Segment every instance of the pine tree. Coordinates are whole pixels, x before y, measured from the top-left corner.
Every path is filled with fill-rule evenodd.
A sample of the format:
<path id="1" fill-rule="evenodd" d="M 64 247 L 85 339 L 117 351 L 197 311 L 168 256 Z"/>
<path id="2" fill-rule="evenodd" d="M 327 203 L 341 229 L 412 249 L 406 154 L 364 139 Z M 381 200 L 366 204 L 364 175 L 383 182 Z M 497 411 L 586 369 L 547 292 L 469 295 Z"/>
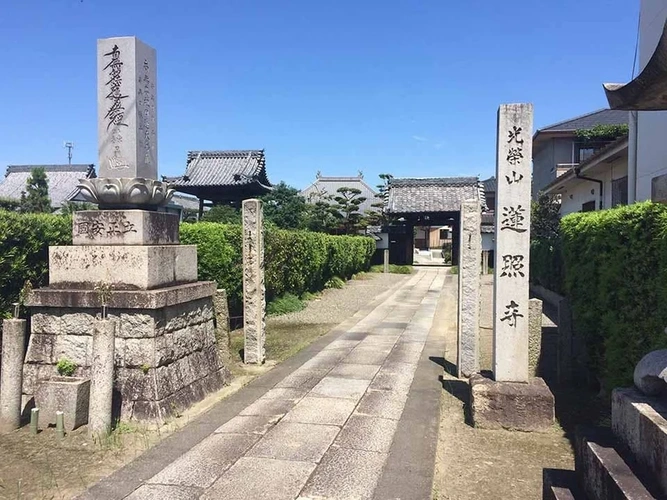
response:
<path id="1" fill-rule="evenodd" d="M 26 191 L 21 194 L 21 211 L 28 213 L 48 213 L 52 212 L 48 189 L 48 180 L 44 168 L 39 167 L 32 170 L 26 184 Z"/>

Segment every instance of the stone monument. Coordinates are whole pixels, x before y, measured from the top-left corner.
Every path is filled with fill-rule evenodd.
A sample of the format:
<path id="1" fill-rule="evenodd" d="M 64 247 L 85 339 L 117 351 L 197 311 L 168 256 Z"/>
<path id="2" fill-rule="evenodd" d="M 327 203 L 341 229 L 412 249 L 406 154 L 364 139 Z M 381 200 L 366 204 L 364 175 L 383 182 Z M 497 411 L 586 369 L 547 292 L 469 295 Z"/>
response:
<path id="1" fill-rule="evenodd" d="M 250 364 L 262 364 L 265 359 L 265 316 L 266 304 L 265 299 L 263 213 L 262 201 L 255 199 L 243 200 L 242 210 L 243 234 L 243 290 L 244 312 L 244 362 Z"/>
<path id="2" fill-rule="evenodd" d="M 481 266 L 480 258 L 481 244 L 481 208 L 478 200 L 469 200 L 461 204 L 460 246 L 459 261 L 458 342 L 458 377 L 464 376 L 468 377 L 479 371 L 479 323 L 480 289 L 481 282 L 480 278 Z"/>
<path id="3" fill-rule="evenodd" d="M 155 50 L 133 37 L 98 39 L 98 104 L 99 178 L 80 180 L 81 193 L 87 200 L 98 204 L 101 210 L 79 211 L 73 215 L 73 246 L 49 247 L 49 287 L 34 291 L 28 304 L 32 311 L 31 333 L 24 369 L 23 398 L 31 398 L 40 380 L 55 375 L 55 363 L 64 357 L 79 365 L 77 376 L 90 376 L 94 357 L 92 333 L 99 318 L 116 321 L 114 403 L 120 418 L 162 418 L 179 411 L 220 387 L 228 380 L 229 372 L 222 364 L 215 343 L 213 297 L 216 291 L 215 282 L 197 282 L 197 246 L 179 245 L 179 216 L 162 211 L 172 192 L 167 184 L 157 180 L 156 71 Z"/>
<path id="4" fill-rule="evenodd" d="M 531 182 L 533 108 L 531 104 L 508 104 L 501 106 L 498 112 L 497 159 L 496 177 L 498 181 L 495 229 L 494 301 L 493 380 L 478 374 L 470 378 L 472 413 L 475 426 L 490 428 L 503 428 L 530 431 L 546 431 L 551 427 L 554 417 L 554 398 L 542 379 L 529 377 L 529 273 Z"/>

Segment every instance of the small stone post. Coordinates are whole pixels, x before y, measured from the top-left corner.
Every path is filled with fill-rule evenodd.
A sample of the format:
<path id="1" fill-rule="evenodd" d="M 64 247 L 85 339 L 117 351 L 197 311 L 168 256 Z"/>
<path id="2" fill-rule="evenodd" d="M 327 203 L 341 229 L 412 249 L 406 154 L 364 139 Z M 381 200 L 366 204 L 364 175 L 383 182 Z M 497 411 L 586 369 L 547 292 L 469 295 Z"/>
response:
<path id="1" fill-rule="evenodd" d="M 478 354 L 479 334 L 480 280 L 481 261 L 480 263 L 481 237 L 480 229 L 481 221 L 480 204 L 478 200 L 469 200 L 461 203 L 460 246 L 458 319 L 458 377 L 468 377 L 479 371 L 479 358 Z"/>
<path id="2" fill-rule="evenodd" d="M 116 324 L 115 320 L 103 319 L 95 322 L 93 336 L 90 395 L 88 428 L 91 435 L 107 434 L 111 431 L 112 417 L 112 405 L 114 370 L 114 359 Z"/>
<path id="3" fill-rule="evenodd" d="M 495 224 L 496 238 L 494 290 L 494 318 L 493 373 L 496 381 L 519 382 L 529 382 L 529 267 L 531 188 L 532 136 L 533 104 L 507 104 L 500 106 L 498 113 L 497 158 L 496 177 L 498 181 L 496 219 Z"/>
<path id="4" fill-rule="evenodd" d="M 248 364 L 262 364 L 265 359 L 265 311 L 266 307 L 265 296 L 264 268 L 263 210 L 261 201 L 256 199 L 243 200 L 243 211 L 242 215 L 243 227 L 243 288 L 244 310 L 244 362 Z"/>
<path id="5" fill-rule="evenodd" d="M 384 274 L 389 273 L 389 249 L 384 249 L 383 252 L 383 270 Z"/>
<path id="6" fill-rule="evenodd" d="M 539 362 L 541 354 L 542 334 L 542 326 L 543 304 L 541 300 L 536 298 L 529 299 L 529 376 L 534 377 L 539 375 Z"/>
<path id="7" fill-rule="evenodd" d="M 489 251 L 487 250 L 483 250 L 482 253 L 482 274 L 487 276 L 489 269 L 488 263 L 489 259 Z"/>
<path id="8" fill-rule="evenodd" d="M 26 319 L 4 319 L 3 324 L 3 331 L 0 382 L 0 432 L 8 432 L 16 429 L 20 426 L 22 398 L 23 365 L 25 349 Z"/>

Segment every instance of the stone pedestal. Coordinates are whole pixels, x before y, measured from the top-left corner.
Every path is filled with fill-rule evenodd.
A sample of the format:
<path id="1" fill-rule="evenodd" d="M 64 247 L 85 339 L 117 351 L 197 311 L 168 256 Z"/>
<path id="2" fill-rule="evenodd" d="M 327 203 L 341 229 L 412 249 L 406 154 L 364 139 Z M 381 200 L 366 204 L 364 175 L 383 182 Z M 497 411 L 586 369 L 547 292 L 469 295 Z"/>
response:
<path id="1" fill-rule="evenodd" d="M 474 374 L 469 380 L 471 400 L 471 413 L 474 426 L 485 429 L 500 429 L 545 432 L 550 430 L 554 422 L 554 397 L 545 382 L 540 378 L 532 378 L 526 383 L 501 382 L 495 381 L 480 374 Z"/>
<path id="2" fill-rule="evenodd" d="M 213 300 L 216 290 L 215 282 L 197 282 L 196 246 L 178 246 L 177 226 L 170 215 L 136 210 L 84 212 L 74 218 L 75 247 L 50 247 L 50 287 L 33 291 L 28 304 L 32 312 L 31 333 L 24 369 L 23 391 L 26 402 L 34 395 L 39 380 L 56 375 L 56 363 L 64 356 L 78 365 L 77 376 L 91 377 L 94 360 L 93 334 L 104 303 L 108 319 L 116 322 L 116 336 L 113 342 L 114 378 L 113 393 L 115 418 L 128 419 L 164 418 L 188 407 L 228 382 L 229 372 L 221 361 L 216 347 Z M 111 234 L 119 227 L 136 227 L 137 233 Z M 105 296 L 94 286 L 105 283 L 111 289 Z M 105 353 L 96 353 L 101 360 Z"/>
<path id="3" fill-rule="evenodd" d="M 243 200 L 243 289 L 244 311 L 244 363 L 261 364 L 265 359 L 265 312 L 266 308 L 264 276 L 264 253 L 263 216 L 262 201 L 254 199 Z"/>
<path id="4" fill-rule="evenodd" d="M 461 203 L 460 248 L 459 275 L 458 326 L 458 377 L 467 377 L 479 371 L 479 318 L 480 296 L 480 276 L 481 268 L 480 264 L 481 238 L 480 228 L 481 220 L 480 202 L 475 199 Z"/>
<path id="5" fill-rule="evenodd" d="M 42 425 L 56 425 L 56 412 L 64 412 L 64 429 L 69 432 L 87 423 L 89 414 L 90 380 L 86 378 L 55 376 L 44 380 L 40 380 L 35 390 L 35 405 L 40 411 L 40 418 Z"/>

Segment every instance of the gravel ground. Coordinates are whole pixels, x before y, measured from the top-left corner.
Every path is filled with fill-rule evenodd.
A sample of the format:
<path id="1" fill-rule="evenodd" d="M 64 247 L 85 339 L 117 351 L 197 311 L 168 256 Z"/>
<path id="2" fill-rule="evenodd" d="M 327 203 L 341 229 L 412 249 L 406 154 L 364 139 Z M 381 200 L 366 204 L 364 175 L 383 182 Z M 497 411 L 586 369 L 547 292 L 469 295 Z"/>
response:
<path id="1" fill-rule="evenodd" d="M 325 324 L 338 324 L 348 318 L 375 297 L 408 277 L 408 275 L 392 274 L 371 273 L 363 275 L 363 279 L 357 279 L 348 281 L 343 289 L 329 289 L 324 291 L 320 297 L 309 302 L 306 308 L 301 311 L 284 315 L 269 317 L 267 321 L 268 325 Z"/>

